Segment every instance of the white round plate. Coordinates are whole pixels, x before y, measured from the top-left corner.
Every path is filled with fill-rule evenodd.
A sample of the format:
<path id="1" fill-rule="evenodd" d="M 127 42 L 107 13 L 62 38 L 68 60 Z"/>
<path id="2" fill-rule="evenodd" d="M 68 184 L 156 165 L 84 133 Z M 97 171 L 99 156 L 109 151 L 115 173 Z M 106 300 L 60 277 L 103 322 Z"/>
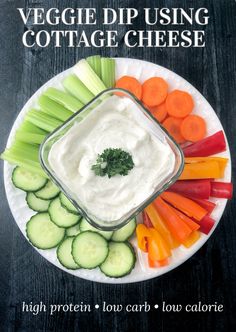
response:
<path id="1" fill-rule="evenodd" d="M 215 225 L 211 232 L 208 236 L 202 234 L 200 240 L 188 250 L 182 246 L 174 250 L 168 266 L 164 267 L 151 269 L 148 266 L 146 254 L 140 252 L 137 247 L 135 237 L 131 241 L 137 253 L 137 260 L 136 265 L 130 275 L 117 279 L 107 277 L 100 272 L 98 268 L 93 270 L 88 270 L 80 269 L 75 271 L 66 269 L 60 265 L 56 257 L 56 249 L 44 250 L 39 250 L 35 248 L 42 256 L 59 268 L 78 277 L 93 281 L 105 283 L 128 283 L 141 281 L 153 278 L 161 275 L 175 268 L 184 262 L 194 254 L 207 240 L 211 236 L 221 217 L 225 208 L 226 200 L 220 199 L 216 200 L 217 206 L 213 212 L 212 216 L 215 221 Z M 162 77 L 168 82 L 170 89 L 179 89 L 187 91 L 193 96 L 195 103 L 194 113 L 198 114 L 205 118 L 207 125 L 207 135 L 210 135 L 218 131 L 223 129 L 221 124 L 213 109 L 202 95 L 189 83 L 184 79 L 173 72 L 161 66 L 148 62 L 134 59 L 122 58 L 116 58 L 116 78 L 126 75 L 134 76 L 142 82 L 148 78 L 154 76 L 158 76 Z M 25 227 L 26 223 L 35 212 L 29 209 L 25 200 L 25 193 L 14 187 L 11 181 L 11 175 L 13 168 L 9 163 L 5 162 L 4 167 L 4 178 L 6 193 L 10 208 L 16 222 L 24 236 L 26 237 Z M 56 76 L 41 87 L 28 101 L 19 114 L 11 130 L 7 145 L 10 146 L 16 130 L 19 126 L 28 110 L 33 107 L 37 106 L 37 100 L 40 94 L 51 86 L 63 89 L 61 82 L 66 76 L 72 72 L 71 68 Z M 221 180 L 226 181 L 231 181 L 231 166 L 230 153 L 227 146 L 227 151 L 219 155 L 229 158 L 229 162 L 225 172 L 225 177 Z"/>

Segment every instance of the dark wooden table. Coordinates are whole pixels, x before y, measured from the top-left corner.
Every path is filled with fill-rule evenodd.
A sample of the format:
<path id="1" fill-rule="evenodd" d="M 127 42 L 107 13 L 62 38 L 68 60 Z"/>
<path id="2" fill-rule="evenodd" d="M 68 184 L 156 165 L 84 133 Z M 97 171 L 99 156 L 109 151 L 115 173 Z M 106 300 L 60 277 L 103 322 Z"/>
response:
<path id="1" fill-rule="evenodd" d="M 10 212 L 5 195 L 2 175 L 1 178 L 0 209 L 1 213 L 0 236 L 0 299 L 1 331 L 111 331 L 115 332 L 132 331 L 173 331 L 177 330 L 196 331 L 236 331 L 235 304 L 236 290 L 236 215 L 235 200 L 228 204 L 220 223 L 210 240 L 187 262 L 173 271 L 161 277 L 146 282 L 124 285 L 110 285 L 95 283 L 76 278 L 56 268 L 39 255 L 29 244 L 20 232 Z M 234 175 L 236 164 L 235 156 L 236 144 L 235 134 L 236 128 L 236 2 L 232 0 L 187 0 L 182 0 L 180 5 L 185 8 L 208 7 L 210 15 L 209 25 L 204 28 L 207 36 L 205 48 L 171 48 L 167 49 L 137 48 L 126 48 L 122 42 L 122 38 L 127 28 L 116 25 L 112 28 L 118 29 L 121 43 L 119 48 L 110 48 L 97 49 L 97 53 L 109 56 L 126 56 L 153 61 L 174 71 L 189 81 L 206 97 L 217 113 L 227 134 L 233 156 L 232 164 Z M 180 1 L 92 1 L 54 0 L 50 1 L 36 0 L 0 0 L 0 116 L 1 150 L 4 149 L 11 127 L 19 111 L 31 95 L 50 78 L 72 65 L 79 59 L 94 53 L 95 49 L 85 48 L 61 48 L 55 49 L 52 45 L 44 49 L 37 48 L 30 49 L 24 48 L 21 42 L 22 32 L 30 26 L 24 26 L 15 7 L 43 7 L 74 7 L 78 5 L 86 7 L 139 7 L 138 2 L 144 7 L 179 7 Z M 30 313 L 22 313 L 22 301 L 35 304 L 41 301 L 47 305 L 51 304 L 88 303 L 93 306 L 104 301 L 111 304 L 142 304 L 145 300 L 150 304 L 166 302 L 172 304 L 213 303 L 217 302 L 224 305 L 224 311 L 220 313 L 166 313 L 153 309 L 146 313 L 104 313 L 99 310 L 88 313 L 57 313 L 52 316 L 47 312 L 42 312 L 37 315 Z M 135 20 L 134 29 L 145 29 L 140 20 Z M 84 29 L 88 32 L 95 28 L 88 26 Z M 99 22 L 97 29 L 102 27 Z"/>

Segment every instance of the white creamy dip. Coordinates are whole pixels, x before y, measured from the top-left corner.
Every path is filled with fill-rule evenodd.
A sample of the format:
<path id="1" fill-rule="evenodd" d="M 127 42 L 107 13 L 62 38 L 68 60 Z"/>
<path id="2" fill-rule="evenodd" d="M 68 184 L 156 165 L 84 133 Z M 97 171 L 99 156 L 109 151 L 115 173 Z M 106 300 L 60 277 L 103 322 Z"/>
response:
<path id="1" fill-rule="evenodd" d="M 52 145 L 49 155 L 49 164 L 61 182 L 65 184 L 91 215 L 105 222 L 117 220 L 142 203 L 154 192 L 157 185 L 164 181 L 173 171 L 175 163 L 175 156 L 169 145 L 153 134 L 151 122 L 139 109 L 131 99 L 124 97 L 113 96 L 106 99 L 81 121 L 74 124 L 65 135 Z M 110 178 L 106 176 L 97 176 L 91 168 L 96 162 L 97 157 L 107 148 L 119 148 L 130 153 L 135 166 L 126 176 L 116 175 Z"/>

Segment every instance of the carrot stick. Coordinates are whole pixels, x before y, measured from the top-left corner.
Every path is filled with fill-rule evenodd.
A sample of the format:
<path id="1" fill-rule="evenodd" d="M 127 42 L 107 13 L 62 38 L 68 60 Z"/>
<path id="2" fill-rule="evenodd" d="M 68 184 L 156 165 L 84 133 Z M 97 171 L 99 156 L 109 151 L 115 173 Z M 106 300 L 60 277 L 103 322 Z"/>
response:
<path id="1" fill-rule="evenodd" d="M 206 210 L 196 203 L 188 198 L 187 198 L 176 193 L 165 191 L 167 192 L 165 192 L 161 194 L 161 198 L 165 200 L 167 202 L 172 205 L 185 214 L 199 221 L 200 220 L 207 214 L 207 210 Z"/>
<path id="2" fill-rule="evenodd" d="M 205 120 L 201 117 L 197 115 L 188 115 L 183 121 L 181 125 L 180 130 L 182 135 L 186 141 L 195 142 L 196 142 L 204 138 L 206 134 L 206 124 Z"/>
<path id="3" fill-rule="evenodd" d="M 183 120 L 179 118 L 169 117 L 163 122 L 163 126 L 174 139 L 177 143 L 181 143 L 185 142 L 185 138 L 182 135 L 180 130 L 181 126 Z"/>
<path id="4" fill-rule="evenodd" d="M 141 100 L 142 94 L 142 86 L 136 78 L 129 76 L 124 76 L 122 77 L 116 81 L 116 83 L 115 87 L 124 89 L 132 93 L 137 99 Z M 117 93 L 118 95 L 122 95 L 122 93 Z"/>
<path id="5" fill-rule="evenodd" d="M 145 211 L 151 221 L 151 222 L 153 226 L 161 235 L 165 240 L 170 247 L 172 249 L 177 247 L 180 245 L 172 236 L 169 230 L 166 226 L 164 220 L 162 219 L 155 206 L 154 203 L 151 203 L 150 205 L 145 208 Z"/>
<path id="6" fill-rule="evenodd" d="M 183 221 L 171 208 L 161 197 L 159 197 L 155 199 L 154 203 L 159 213 L 164 220 L 165 220 L 166 224 L 170 231 L 173 236 L 181 243 L 183 243 L 189 236 L 192 232 L 191 228 L 184 223 Z"/>
<path id="7" fill-rule="evenodd" d="M 221 177 L 221 173 L 220 168 L 218 162 L 214 161 L 210 161 L 206 162 L 202 162 L 190 164 L 185 164 L 184 169 L 182 173 L 179 178 L 179 180 L 185 180 L 204 179 L 208 179 L 212 178 L 216 179 Z"/>
<path id="8" fill-rule="evenodd" d="M 167 82 L 162 78 L 158 77 L 151 77 L 144 82 L 142 86 L 142 100 L 147 106 L 151 107 L 159 105 L 164 102 L 167 96 L 168 86 Z"/>
<path id="9" fill-rule="evenodd" d="M 185 163 L 188 164 L 200 162 L 216 161 L 218 163 L 220 171 L 220 177 L 224 177 L 224 172 L 228 162 L 228 158 L 218 157 L 185 157 Z"/>
<path id="10" fill-rule="evenodd" d="M 190 94 L 186 92 L 179 90 L 174 90 L 167 96 L 166 101 L 166 105 L 167 111 L 169 115 L 174 117 L 183 118 L 190 114 L 192 111 L 194 107 L 194 103 L 192 98 Z"/>
<path id="11" fill-rule="evenodd" d="M 164 101 L 163 103 L 157 106 L 152 107 L 148 107 L 148 108 L 151 113 L 159 122 L 163 122 L 167 115 L 166 105 Z"/>

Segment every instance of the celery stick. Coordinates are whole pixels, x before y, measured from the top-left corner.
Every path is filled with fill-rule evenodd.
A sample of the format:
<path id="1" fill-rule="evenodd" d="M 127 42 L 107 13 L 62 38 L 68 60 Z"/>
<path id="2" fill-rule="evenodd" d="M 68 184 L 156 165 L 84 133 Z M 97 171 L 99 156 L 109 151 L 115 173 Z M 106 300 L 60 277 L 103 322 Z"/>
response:
<path id="1" fill-rule="evenodd" d="M 115 83 L 115 60 L 111 58 L 101 58 L 101 76 L 103 83 L 107 86 L 105 87 L 110 88 L 114 87 Z"/>
<path id="2" fill-rule="evenodd" d="M 33 144 L 41 144 L 45 138 L 45 135 L 39 134 L 34 134 L 34 133 L 19 131 L 19 129 L 16 133 L 15 138 L 17 140 L 28 143 Z"/>
<path id="3" fill-rule="evenodd" d="M 67 91 L 69 93 L 75 97 L 83 103 L 86 104 L 92 100 L 95 97 L 90 91 L 81 81 L 81 80 L 74 75 L 70 75 L 63 81 L 63 85 L 64 87 Z"/>
<path id="4" fill-rule="evenodd" d="M 98 55 L 93 55 L 95 56 L 91 56 L 87 58 L 86 59 L 86 60 L 91 67 L 98 76 L 99 77 L 101 78 L 101 57 Z"/>
<path id="5" fill-rule="evenodd" d="M 54 117 L 64 122 L 65 121 L 71 116 L 73 115 L 73 113 L 62 105 L 56 102 L 45 95 L 44 94 L 39 97 L 38 102 L 41 109 L 41 111 Z"/>
<path id="6" fill-rule="evenodd" d="M 85 59 L 81 59 L 74 67 L 74 72 L 76 75 L 83 83 L 95 96 L 105 90 L 106 90 L 106 86 L 104 84 L 101 80 L 93 70 Z"/>
<path id="7" fill-rule="evenodd" d="M 36 164 L 32 163 L 30 159 L 26 159 L 18 157 L 16 157 L 10 154 L 3 152 L 0 156 L 0 158 L 13 164 L 16 165 L 24 167 L 30 171 L 34 172 L 41 175 L 42 176 L 48 178 L 47 174 L 44 172 L 40 165 L 37 166 Z"/>
<path id="8" fill-rule="evenodd" d="M 48 132 L 36 126 L 30 122 L 26 120 L 23 120 L 23 121 L 19 127 L 17 131 L 22 132 L 22 133 L 25 132 L 38 134 L 42 135 L 46 135 L 47 133 Z"/>
<path id="9" fill-rule="evenodd" d="M 57 89 L 51 87 L 46 90 L 44 94 L 48 97 L 57 102 L 61 104 L 68 109 L 73 112 L 75 112 L 82 108 L 84 106 L 79 100 L 68 94 L 67 93 Z"/>
<path id="10" fill-rule="evenodd" d="M 37 126 L 49 132 L 53 131 L 55 129 L 63 123 L 59 120 L 52 117 L 42 112 L 32 109 L 26 115 L 25 119 Z"/>
<path id="11" fill-rule="evenodd" d="M 39 147 L 38 145 L 34 145 L 18 141 L 14 141 L 10 148 L 8 149 L 9 151 L 17 154 L 18 152 L 23 157 L 32 158 L 32 160 L 38 161 L 39 159 Z"/>

